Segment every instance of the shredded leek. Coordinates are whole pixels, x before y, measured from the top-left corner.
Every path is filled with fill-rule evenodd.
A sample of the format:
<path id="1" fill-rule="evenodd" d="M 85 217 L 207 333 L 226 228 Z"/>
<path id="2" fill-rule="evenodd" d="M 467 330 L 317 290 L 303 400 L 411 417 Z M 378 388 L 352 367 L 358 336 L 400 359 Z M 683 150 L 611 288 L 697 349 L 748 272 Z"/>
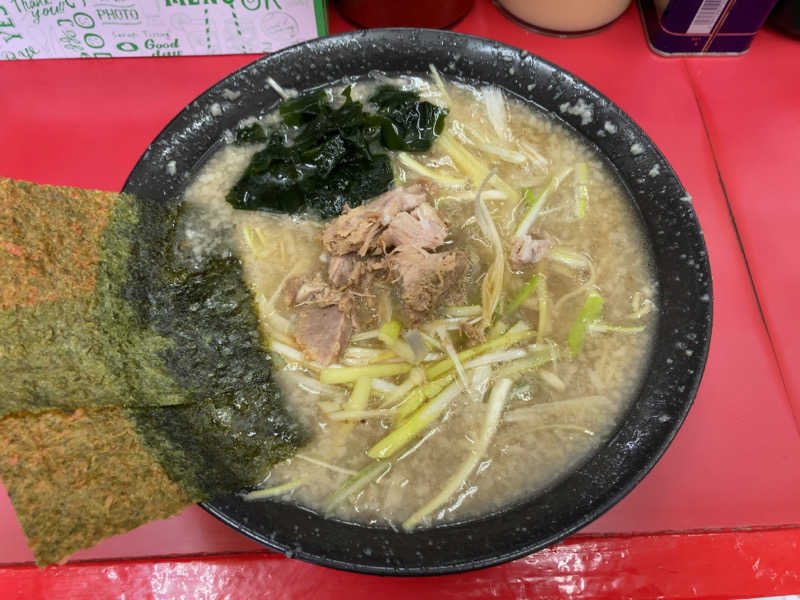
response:
<path id="1" fill-rule="evenodd" d="M 319 407 L 323 412 L 328 413 L 336 412 L 342 409 L 341 403 L 334 401 L 325 401 L 321 400 L 317 402 L 318 409 Z"/>
<path id="2" fill-rule="evenodd" d="M 535 147 L 522 140 L 518 140 L 517 142 L 522 151 L 527 154 L 533 164 L 543 170 L 547 169 L 549 163 L 548 159 L 541 154 Z"/>
<path id="3" fill-rule="evenodd" d="M 526 156 L 521 153 L 515 151 L 504 147 L 489 143 L 480 143 L 476 146 L 484 152 L 502 160 L 514 164 L 521 164 L 527 161 Z"/>
<path id="4" fill-rule="evenodd" d="M 402 326 L 400 322 L 396 320 L 389 320 L 380 327 L 377 337 L 381 341 L 388 347 L 390 347 L 398 340 Z"/>
<path id="5" fill-rule="evenodd" d="M 344 410 L 354 411 L 366 409 L 369 403 L 369 399 L 372 386 L 372 378 L 367 376 L 360 376 L 356 381 L 353 387 L 350 397 L 344 406 Z"/>
<path id="6" fill-rule="evenodd" d="M 268 85 L 284 100 L 288 99 L 292 97 L 297 94 L 286 90 L 279 85 L 270 75 L 266 79 Z"/>
<path id="7" fill-rule="evenodd" d="M 538 314 L 537 337 L 536 341 L 537 345 L 542 343 L 545 335 L 549 334 L 550 324 L 550 300 L 547 288 L 547 282 L 545 274 L 541 274 L 537 288 Z"/>
<path id="8" fill-rule="evenodd" d="M 415 438 L 424 429 L 431 423 L 442 415 L 452 400 L 460 394 L 463 388 L 460 383 L 456 382 L 451 384 L 431 401 L 423 405 L 399 426 L 371 447 L 367 453 L 371 458 L 380 459 L 391 457 Z"/>
<path id="9" fill-rule="evenodd" d="M 538 404 L 513 410 L 506 413 L 504 420 L 511 422 L 527 420 L 540 416 L 544 413 L 583 406 L 600 402 L 608 402 L 608 397 L 600 395 L 593 395 L 546 403 Z"/>
<path id="10" fill-rule="evenodd" d="M 297 458 L 318 466 L 346 475 L 354 475 L 357 473 L 350 469 L 331 464 L 316 458 L 299 453 L 296 453 L 293 458 Z"/>
<path id="11" fill-rule="evenodd" d="M 523 219 L 515 231 L 514 236 L 519 236 L 527 234 L 546 202 L 549 196 L 557 190 L 561 183 L 572 171 L 572 167 L 568 167 L 560 173 L 552 177 L 546 186 L 536 198 L 536 201 L 530 206 L 528 211 Z"/>
<path id="12" fill-rule="evenodd" d="M 447 502 L 450 497 L 462 487 L 481 459 L 485 455 L 491 441 L 499 425 L 502 412 L 509 394 L 512 383 L 512 379 L 502 378 L 493 387 L 487 404 L 486 417 L 478 440 L 471 449 L 469 456 L 455 473 L 448 480 L 444 487 L 437 495 L 411 515 L 402 525 L 404 529 L 409 530 L 413 528 L 431 513 Z"/>
<path id="13" fill-rule="evenodd" d="M 268 350 L 276 353 L 282 356 L 286 362 L 299 364 L 312 370 L 319 370 L 321 365 L 312 361 L 308 361 L 303 353 L 298 349 L 283 343 L 273 338 L 268 342 Z M 331 383 L 322 381 L 322 383 Z"/>
<path id="14" fill-rule="evenodd" d="M 506 123 L 507 119 L 506 108 L 502 92 L 500 89 L 494 86 L 487 86 L 482 89 L 481 93 L 486 109 L 488 118 L 498 137 L 503 140 L 509 137 Z"/>
<path id="15" fill-rule="evenodd" d="M 437 141 L 451 158 L 457 167 L 468 176 L 475 186 L 480 186 L 484 180 L 490 173 L 490 168 L 483 164 L 449 133 L 442 133 L 437 139 Z M 490 179 L 490 183 L 495 187 L 506 194 L 506 197 L 515 203 L 519 201 L 519 194 L 504 181 L 495 174 Z"/>
<path id="16" fill-rule="evenodd" d="M 362 490 L 374 480 L 386 473 L 391 467 L 391 461 L 376 461 L 368 464 L 350 478 L 327 498 L 323 506 L 323 513 L 328 514 L 341 504 L 346 499 Z"/>
<path id="17" fill-rule="evenodd" d="M 437 87 L 445 99 L 448 105 L 452 104 L 452 101 L 442 80 L 437 69 L 433 64 L 429 64 L 429 68 L 433 79 Z"/>
<path id="18" fill-rule="evenodd" d="M 448 306 L 444 308 L 444 312 L 450 316 L 461 317 L 468 317 L 481 315 L 482 307 L 478 305 L 469 305 L 467 306 Z"/>
<path id="19" fill-rule="evenodd" d="M 501 336 L 507 332 L 509 328 L 508 324 L 501 320 L 497 320 L 493 326 L 489 330 L 487 335 L 487 339 L 491 340 Z"/>
<path id="20" fill-rule="evenodd" d="M 409 393 L 403 401 L 398 405 L 394 411 L 394 424 L 397 425 L 403 422 L 407 417 L 418 409 L 427 399 L 421 388 L 417 387 Z"/>
<path id="21" fill-rule="evenodd" d="M 263 295 L 259 295 L 256 302 L 260 313 L 266 321 L 269 326 L 269 334 L 274 335 L 277 331 L 287 336 L 291 328 L 290 321 L 278 313 L 271 301 L 267 301 Z"/>
<path id="22" fill-rule="evenodd" d="M 566 389 L 566 385 L 563 380 L 554 373 L 550 371 L 544 370 L 539 370 L 537 374 L 539 379 L 547 385 L 553 389 L 559 391 L 563 391 Z"/>
<path id="23" fill-rule="evenodd" d="M 246 224 L 242 226 L 242 231 L 245 241 L 252 251 L 257 251 L 256 244 L 253 235 L 251 227 Z"/>
<path id="24" fill-rule="evenodd" d="M 510 315 L 514 313 L 524 301 L 528 298 L 539 282 L 540 278 L 540 273 L 535 273 L 530 279 L 517 293 L 511 301 L 506 307 L 504 311 L 504 315 Z"/>
<path id="25" fill-rule="evenodd" d="M 286 374 L 290 379 L 300 387 L 311 394 L 320 395 L 326 395 L 339 396 L 343 394 L 343 389 L 337 386 L 323 385 L 315 378 L 296 372 Z"/>
<path id="26" fill-rule="evenodd" d="M 586 162 L 579 162 L 575 168 L 576 179 L 577 179 L 575 187 L 576 212 L 577 218 L 585 218 L 589 195 L 588 190 L 588 168 Z"/>
<path id="27" fill-rule="evenodd" d="M 567 341 L 572 357 L 577 356 L 583 345 L 587 329 L 590 323 L 599 319 L 602 313 L 604 302 L 602 297 L 595 291 L 591 291 L 587 296 L 585 301 L 579 312 L 577 317 L 569 332 Z"/>
<path id="28" fill-rule="evenodd" d="M 468 317 L 451 317 L 428 322 L 421 326 L 421 327 L 431 333 L 435 333 L 438 328 L 443 326 L 447 330 L 460 330 L 463 323 L 468 320 Z M 440 342 L 436 341 L 435 345 L 441 349 L 443 349 Z M 433 343 L 429 339 L 429 343 Z"/>
<path id="29" fill-rule="evenodd" d="M 379 330 L 375 329 L 374 330 L 364 331 L 366 332 L 357 333 L 351 336 L 350 341 L 356 343 L 367 340 L 377 338 Z"/>
<path id="30" fill-rule="evenodd" d="M 555 430 L 559 430 L 559 429 L 572 431 L 585 434 L 591 437 L 595 435 L 594 431 L 578 425 L 564 424 L 550 424 L 548 425 L 543 425 L 534 427 L 527 429 L 527 433 L 535 433 L 540 431 Z"/>
<path id="31" fill-rule="evenodd" d="M 386 408 L 395 404 L 407 395 L 411 390 L 424 382 L 425 378 L 424 371 L 420 368 L 415 368 L 410 373 L 406 380 L 397 386 L 395 390 L 388 394 L 381 408 Z"/>
<path id="32" fill-rule="evenodd" d="M 616 325 L 600 321 L 594 321 L 588 325 L 588 329 L 593 332 L 610 332 L 630 334 L 640 333 L 645 330 L 645 325 L 633 326 L 626 326 Z"/>
<path id="33" fill-rule="evenodd" d="M 464 364 L 464 369 L 472 369 L 501 362 L 506 362 L 517 359 L 526 357 L 528 355 L 528 351 L 521 349 L 512 349 L 510 350 L 502 350 L 482 355 Z"/>
<path id="34" fill-rule="evenodd" d="M 477 401 L 482 401 L 488 388 L 492 375 L 492 367 L 487 364 L 485 365 L 480 365 L 473 369 L 472 385 L 474 392 L 473 398 Z"/>
<path id="35" fill-rule="evenodd" d="M 408 416 L 414 412 L 427 400 L 435 397 L 454 381 L 455 376 L 451 373 L 420 386 L 409 393 L 403 401 L 395 408 L 394 420 L 397 424 L 402 423 Z"/>
<path id="36" fill-rule="evenodd" d="M 454 367 L 465 389 L 471 394 L 471 389 L 466 378 L 466 374 L 463 366 L 456 352 L 448 333 L 441 327 L 437 332 L 446 352 Z"/>
<path id="37" fill-rule="evenodd" d="M 402 328 L 401 322 L 395 320 L 389 320 L 380 327 L 377 337 L 381 341 L 395 354 L 401 358 L 409 362 L 415 363 L 419 362 L 416 354 L 410 346 L 405 340 L 400 339 L 400 335 Z"/>
<path id="38" fill-rule="evenodd" d="M 501 295 L 505 276 L 506 262 L 501 239 L 498 230 L 486 205 L 480 195 L 492 173 L 489 173 L 481 184 L 481 186 L 476 195 L 475 215 L 482 232 L 491 245 L 494 252 L 494 258 L 488 269 L 483 281 L 481 290 L 482 300 L 482 317 L 484 329 L 491 326 Z"/>
<path id="39" fill-rule="evenodd" d="M 397 353 L 391 349 L 387 349 L 380 352 L 371 358 L 366 361 L 366 364 L 374 364 L 378 363 L 387 362 L 393 359 L 397 359 L 398 357 Z"/>
<path id="40" fill-rule="evenodd" d="M 381 394 L 390 394 L 395 393 L 399 386 L 380 378 L 372 378 L 372 390 L 377 392 Z"/>
<path id="41" fill-rule="evenodd" d="M 352 367 L 330 367 L 322 368 L 320 372 L 320 382 L 324 384 L 339 384 L 355 382 L 358 378 L 363 376 L 374 377 L 385 377 L 404 374 L 409 372 L 414 366 L 408 363 L 386 363 L 381 364 Z"/>
<path id="42" fill-rule="evenodd" d="M 255 490 L 243 495 L 242 498 L 246 501 L 252 501 L 264 499 L 284 494 L 293 490 L 302 485 L 307 480 L 307 476 L 298 477 L 283 484 L 266 488 Z"/>
<path id="43" fill-rule="evenodd" d="M 412 158 L 411 156 L 404 152 L 400 152 L 396 154 L 400 163 L 410 170 L 415 172 L 420 175 L 444 185 L 464 185 L 467 181 L 463 178 L 455 177 L 442 174 L 426 166 Z"/>
<path id="44" fill-rule="evenodd" d="M 590 258 L 585 255 L 562 247 L 558 247 L 550 250 L 547 255 L 547 258 L 555 261 L 577 270 L 585 269 L 589 269 L 591 262 Z"/>
<path id="45" fill-rule="evenodd" d="M 553 361 L 553 355 L 549 352 L 539 352 L 532 356 L 511 362 L 496 371 L 495 376 L 499 378 L 504 377 L 511 377 L 524 372 L 536 369 L 543 365 Z"/>
<path id="46" fill-rule="evenodd" d="M 492 351 L 506 348 L 516 343 L 533 337 L 535 334 L 532 330 L 516 331 L 510 331 L 494 339 L 464 350 L 457 354 L 459 360 L 463 362 L 481 354 Z M 448 372 L 453 368 L 453 364 L 452 360 L 448 358 L 426 368 L 425 372 L 428 378 L 436 378 Z"/>
<path id="47" fill-rule="evenodd" d="M 341 409 L 343 410 L 333 411 L 326 416 L 331 420 L 336 421 L 356 421 L 364 419 L 389 417 L 387 416 L 393 416 L 395 411 L 391 409 L 350 410 L 346 408 Z"/>

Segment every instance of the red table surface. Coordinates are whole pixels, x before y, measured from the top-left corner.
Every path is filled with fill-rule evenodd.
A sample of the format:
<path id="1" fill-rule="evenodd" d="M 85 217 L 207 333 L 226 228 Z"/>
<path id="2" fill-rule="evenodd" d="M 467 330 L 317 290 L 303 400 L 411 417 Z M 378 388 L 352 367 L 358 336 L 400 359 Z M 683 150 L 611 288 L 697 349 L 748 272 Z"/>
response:
<path id="1" fill-rule="evenodd" d="M 797 469 L 800 439 L 791 408 L 800 416 L 800 376 L 790 370 L 792 350 L 800 350 L 800 329 L 792 313 L 798 294 L 798 214 L 795 157 L 800 149 L 800 44 L 770 31 L 761 32 L 747 55 L 734 58 L 660 58 L 648 51 L 635 6 L 606 31 L 586 38 L 561 39 L 533 34 L 507 22 L 487 0 L 478 0 L 472 12 L 453 29 L 520 46 L 575 73 L 602 91 L 639 123 L 664 153 L 690 193 L 708 244 L 714 284 L 714 329 L 707 368 L 694 408 L 665 456 L 633 492 L 569 543 L 514 563 L 480 572 L 402 588 L 408 594 L 425 588 L 462 597 L 525 597 L 528 593 L 608 595 L 636 590 L 643 595 L 692 596 L 691 576 L 677 577 L 676 572 L 711 552 L 723 561 L 705 571 L 711 579 L 743 543 L 743 534 L 619 537 L 633 534 L 782 527 L 800 524 L 800 476 Z M 257 57 L 240 56 L 0 62 L 0 175 L 38 182 L 119 190 L 142 151 L 180 109 L 214 82 Z M 314 582 L 341 582 L 384 594 L 394 580 L 339 574 L 272 554 L 229 558 L 142 562 L 64 567 L 39 573 L 31 568 L 0 568 L 0 596 L 53 592 L 52 581 L 79 581 L 99 575 L 109 586 L 124 573 L 128 590 L 157 572 L 168 572 L 185 586 L 186 597 L 216 597 L 191 587 L 196 578 L 235 573 L 241 564 L 259 564 L 260 573 L 280 586 L 274 597 L 304 597 Z M 152 523 L 76 554 L 74 560 L 127 558 L 257 551 L 260 547 L 233 532 L 194 506 L 173 519 Z M 696 596 L 800 592 L 800 530 L 789 528 L 747 537 L 750 574 L 725 587 L 695 587 Z M 24 563 L 32 559 L 5 492 L 0 493 L 0 564 Z M 547 578 L 571 559 L 570 584 L 560 587 Z M 351 28 L 331 10 L 332 32 Z M 616 535 L 599 551 L 597 534 Z M 591 573 L 607 584 L 585 587 Z M 660 560 L 644 548 L 665 548 Z M 615 564 L 622 578 L 612 585 Z M 476 588 L 461 596 L 467 581 Z M 702 580 L 702 568 L 693 569 L 693 576 Z M 175 597 L 151 592 L 143 597 Z M 679 551 L 680 539 L 692 542 Z"/>

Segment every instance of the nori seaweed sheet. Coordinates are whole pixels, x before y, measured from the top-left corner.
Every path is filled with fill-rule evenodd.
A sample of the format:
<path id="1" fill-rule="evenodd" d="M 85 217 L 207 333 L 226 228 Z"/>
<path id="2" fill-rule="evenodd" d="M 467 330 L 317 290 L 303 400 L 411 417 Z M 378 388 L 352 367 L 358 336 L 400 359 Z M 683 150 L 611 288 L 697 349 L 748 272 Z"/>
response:
<path id="1" fill-rule="evenodd" d="M 130 196 L 0 180 L 0 204 L 5 254 L 0 251 L 0 267 L 4 310 L 0 310 L 0 379 L 5 384 L 0 402 L 0 417 L 7 414 L 106 405 L 136 406 L 181 404 L 192 400 L 165 370 L 157 353 L 171 344 L 145 324 L 118 292 L 127 275 L 132 237 L 139 220 L 138 200 Z M 94 208 L 102 217 L 90 214 Z"/>
<path id="2" fill-rule="evenodd" d="M 244 281 L 240 260 L 231 256 L 215 256 L 196 263 L 177 240 L 176 229 L 181 207 L 140 199 L 140 218 L 133 239 L 127 279 L 119 292 L 137 312 L 140 319 L 172 343 L 158 353 L 170 374 L 195 399 L 190 405 L 127 411 L 143 442 L 169 473 L 197 501 L 251 487 L 262 480 L 270 466 L 292 455 L 307 440 L 307 434 L 285 408 L 279 387 L 271 378 L 271 360 L 263 345 L 253 298 Z"/>
<path id="3" fill-rule="evenodd" d="M 283 405 L 279 387 L 271 379 L 269 355 L 263 349 L 253 299 L 243 279 L 240 261 L 227 254 L 196 264 L 186 260 L 175 240 L 175 226 L 179 207 L 126 196 L 108 200 L 110 218 L 95 228 L 94 245 L 83 240 L 84 264 L 93 285 L 88 295 L 85 279 L 71 296 L 69 283 L 56 278 L 58 293 L 52 295 L 38 288 L 48 277 L 29 277 L 25 270 L 33 263 L 17 261 L 2 281 L 20 289 L 5 296 L 0 333 L 0 376 L 21 373 L 28 350 L 38 356 L 27 364 L 38 377 L 16 377 L 14 403 L 5 394 L 0 402 L 0 417 L 0 473 L 40 565 L 55 561 L 106 536 L 125 531 L 151 519 L 169 516 L 192 502 L 242 490 L 260 482 L 271 465 L 291 455 L 307 436 Z M 86 191 L 45 186 L 40 197 L 56 202 L 69 198 L 86 198 Z M 41 410 L 54 404 L 60 408 L 79 402 L 87 407 L 93 403 L 117 403 L 129 407 L 81 408 L 73 413 Z M 143 406 L 142 397 L 182 402 L 180 406 Z M 1 237 L 0 248 L 18 258 L 21 247 Z M 8 210 L 0 197 L 1 217 L 23 215 Z M 37 185 L 18 184 L 35 196 Z"/>
<path id="4" fill-rule="evenodd" d="M 280 390 L 271 378 L 269 358 L 263 349 L 252 299 L 242 280 L 241 266 L 237 258 L 211 258 L 199 272 L 172 271 L 151 291 L 148 320 L 156 329 L 175 343 L 160 354 L 177 381 L 198 399 L 191 405 L 176 407 L 132 409 L 128 411 L 144 442 L 170 474 L 196 501 L 242 489 L 261 481 L 271 465 L 290 456 L 305 439 L 305 433 L 283 406 Z"/>
<path id="5" fill-rule="evenodd" d="M 106 537 L 128 531 L 147 522 L 172 516 L 191 504 L 191 500 L 181 487 L 175 484 L 160 465 L 143 447 L 120 407 L 98 409 L 79 409 L 71 413 L 54 411 L 30 415 L 16 415 L 0 419 L 0 474 L 37 562 L 41 565 L 59 562 L 77 550 L 91 546 Z"/>
<path id="6" fill-rule="evenodd" d="M 15 306 L 25 306 L 41 302 L 88 295 L 93 292 L 101 238 L 112 210 L 120 195 L 114 193 L 53 186 L 44 186 L 0 177 L 0 310 Z"/>

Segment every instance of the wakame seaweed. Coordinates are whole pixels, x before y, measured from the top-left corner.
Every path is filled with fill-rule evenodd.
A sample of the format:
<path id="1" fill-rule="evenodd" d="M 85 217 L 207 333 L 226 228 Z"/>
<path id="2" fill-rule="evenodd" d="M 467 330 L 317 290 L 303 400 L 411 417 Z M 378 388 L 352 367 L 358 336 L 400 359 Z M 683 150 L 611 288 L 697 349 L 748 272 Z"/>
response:
<path id="1" fill-rule="evenodd" d="M 234 208 L 252 210 L 275 210 L 290 213 L 312 210 L 327 218 L 340 214 L 345 204 L 353 207 L 388 190 L 393 184 L 393 172 L 385 149 L 418 152 L 429 150 L 436 136 L 443 130 L 447 109 L 421 100 L 416 92 L 383 86 L 367 101 L 376 108 L 374 112 L 365 111 L 363 103 L 352 99 L 350 86 L 343 90 L 341 104 L 335 106 L 323 89 L 283 101 L 278 110 L 282 123 L 265 131 L 257 122 L 241 128 L 234 135 L 237 144 L 264 143 L 265 147 L 254 155 L 243 175 L 225 197 Z"/>
<path id="2" fill-rule="evenodd" d="M 262 127 L 256 123 L 251 124 L 251 125 L 238 128 L 235 134 L 235 143 L 240 144 L 261 143 L 266 141 L 266 135 Z"/>
<path id="3" fill-rule="evenodd" d="M 417 92 L 400 90 L 391 86 L 381 86 L 368 101 L 377 107 L 377 115 L 381 116 L 381 142 L 387 149 L 417 152 L 428 151 L 437 135 L 441 134 L 444 128 L 447 109 L 419 99 Z"/>

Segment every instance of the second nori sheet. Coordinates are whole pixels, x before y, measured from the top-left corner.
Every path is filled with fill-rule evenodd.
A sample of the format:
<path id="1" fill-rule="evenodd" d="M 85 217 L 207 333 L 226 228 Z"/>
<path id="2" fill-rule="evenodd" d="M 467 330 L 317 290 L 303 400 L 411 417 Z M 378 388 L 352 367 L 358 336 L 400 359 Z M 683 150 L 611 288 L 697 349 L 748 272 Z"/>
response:
<path id="1" fill-rule="evenodd" d="M 171 343 L 143 322 L 118 292 L 127 277 L 134 236 L 142 214 L 139 201 L 132 196 L 53 186 L 43 186 L 0 178 L 0 379 L 4 387 L 0 403 L 0 415 L 104 405 L 136 406 L 181 404 L 191 400 L 165 369 L 157 354 Z"/>
<path id="2" fill-rule="evenodd" d="M 73 413 L 53 411 L 32 415 L 15 415 L 0 420 L 0 474 L 37 562 L 41 565 L 59 562 L 75 551 L 88 547 L 109 536 L 128 531 L 147 522 L 172 516 L 193 502 L 179 486 L 173 483 L 159 463 L 141 446 L 131 424 L 125 417 L 122 409 L 114 407 L 99 409 L 79 409 Z"/>

